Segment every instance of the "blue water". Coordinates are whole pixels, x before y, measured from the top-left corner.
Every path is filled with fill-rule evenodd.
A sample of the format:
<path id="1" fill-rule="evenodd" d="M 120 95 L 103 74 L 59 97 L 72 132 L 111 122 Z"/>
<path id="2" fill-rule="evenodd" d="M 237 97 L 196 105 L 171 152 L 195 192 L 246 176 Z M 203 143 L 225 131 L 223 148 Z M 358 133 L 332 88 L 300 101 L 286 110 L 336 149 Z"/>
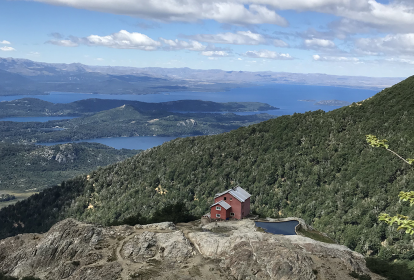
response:
<path id="1" fill-rule="evenodd" d="M 71 93 L 60 93 L 54 92 L 49 95 L 17 96 L 0 96 L 0 101 L 8 101 L 18 99 L 25 97 L 31 97 L 55 103 L 68 103 L 80 100 L 92 98 L 128 100 L 134 100 L 146 102 L 162 102 L 182 100 L 199 100 L 219 102 L 261 102 L 266 103 L 281 109 L 273 111 L 266 112 L 276 116 L 297 113 L 301 113 L 321 109 L 325 111 L 329 111 L 340 107 L 334 106 L 314 105 L 314 103 L 321 100 L 333 100 L 333 99 L 351 102 L 355 102 L 360 101 L 372 96 L 378 92 L 374 90 L 358 89 L 323 86 L 295 85 L 276 84 L 260 86 L 234 89 L 224 92 L 173 92 L 168 94 L 126 95 L 93 94 Z M 298 100 L 308 100 L 310 99 L 315 100 L 315 102 L 306 102 Z"/>
<path id="2" fill-rule="evenodd" d="M 275 234 L 292 235 L 296 235 L 295 228 L 299 223 L 298 221 L 288 221 L 284 222 L 255 222 L 256 226 L 262 228 L 264 228 L 267 232 Z"/>
<path id="3" fill-rule="evenodd" d="M 178 137 L 156 137 L 144 136 L 140 137 L 123 137 L 105 138 L 101 138 L 88 140 L 72 141 L 75 143 L 86 142 L 95 143 L 99 143 L 118 149 L 140 149 L 145 150 L 153 147 L 158 146 L 164 143 L 177 138 Z M 37 143 L 45 146 L 50 146 L 60 144 L 73 143 L 71 142 L 56 142 L 52 143 Z"/>
<path id="4" fill-rule="evenodd" d="M 77 117 L 69 117 L 65 116 L 67 117 L 16 117 L 0 118 L 0 121 L 4 121 L 23 122 L 45 122 L 55 120 L 59 120 L 72 119 Z"/>
<path id="5" fill-rule="evenodd" d="M 219 102 L 262 102 L 281 109 L 261 112 L 241 112 L 236 114 L 245 115 L 261 113 L 266 113 L 277 116 L 284 115 L 288 115 L 321 109 L 325 111 L 329 111 L 340 107 L 338 106 L 332 106 L 314 105 L 315 102 L 322 100 L 339 100 L 351 102 L 356 102 L 369 98 L 378 92 L 373 90 L 320 86 L 297 85 L 273 84 L 244 88 L 238 88 L 223 92 L 174 92 L 167 94 L 131 95 L 86 94 L 78 93 L 68 93 L 54 92 L 49 95 L 11 96 L 0 96 L 0 101 L 8 101 L 28 97 L 36 98 L 54 103 L 68 103 L 80 100 L 92 98 L 108 99 L 133 100 L 147 102 L 162 102 L 182 100 L 199 100 Z M 122 148 L 137 149 L 145 149 L 159 145 L 173 138 L 165 137 L 146 137 L 122 138 L 111 138 L 87 140 L 87 142 L 98 142 L 118 149 Z M 299 101 L 300 100 L 316 100 L 312 102 Z"/>

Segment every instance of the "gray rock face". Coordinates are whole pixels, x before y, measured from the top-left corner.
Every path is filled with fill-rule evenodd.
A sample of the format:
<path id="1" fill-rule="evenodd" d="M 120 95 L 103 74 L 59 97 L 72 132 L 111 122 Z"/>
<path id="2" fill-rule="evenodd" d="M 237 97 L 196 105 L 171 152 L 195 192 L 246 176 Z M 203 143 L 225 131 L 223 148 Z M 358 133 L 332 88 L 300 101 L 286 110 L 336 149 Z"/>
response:
<path id="1" fill-rule="evenodd" d="M 78 222 L 72 219 L 67 219 L 57 224 L 44 234 L 25 234 L 5 239 L 0 241 L 0 270 L 10 275 L 20 277 L 33 275 L 42 279 L 58 280 L 127 279 L 284 279 L 355 279 L 348 275 L 352 271 L 362 274 L 370 274 L 373 279 L 381 279 L 366 268 L 363 256 L 343 246 L 323 243 L 299 236 L 280 236 L 256 231 L 253 221 L 247 220 L 204 225 L 194 223 L 175 225 L 171 223 L 164 223 L 141 226 L 121 226 L 104 228 Z"/>
<path id="2" fill-rule="evenodd" d="M 193 250 L 190 244 L 181 231 L 176 231 L 174 232 L 159 233 L 149 232 L 144 232 L 137 235 L 125 242 L 121 250 L 121 256 L 124 258 L 137 263 L 145 261 L 150 258 L 154 258 L 166 261 L 181 261 L 192 256 Z"/>
<path id="3" fill-rule="evenodd" d="M 371 273 L 366 267 L 365 261 L 362 255 L 351 250 L 344 246 L 319 242 L 302 236 L 291 236 L 275 235 L 256 231 L 254 222 L 249 220 L 242 221 L 221 223 L 217 226 L 213 223 L 202 227 L 206 230 L 212 230 L 212 232 L 192 232 L 187 235 L 200 253 L 211 258 L 221 260 L 220 265 L 230 270 L 237 279 L 354 279 L 348 274 L 353 271 L 361 274 L 370 274 L 373 279 L 382 279 Z M 219 232 L 227 234 L 214 234 L 214 231 Z"/>

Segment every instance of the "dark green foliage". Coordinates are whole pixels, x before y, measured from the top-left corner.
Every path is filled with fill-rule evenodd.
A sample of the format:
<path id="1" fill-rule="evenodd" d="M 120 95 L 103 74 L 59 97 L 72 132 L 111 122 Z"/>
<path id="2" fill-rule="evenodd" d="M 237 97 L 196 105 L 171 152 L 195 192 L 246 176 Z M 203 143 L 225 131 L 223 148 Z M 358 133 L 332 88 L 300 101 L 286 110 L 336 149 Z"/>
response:
<path id="1" fill-rule="evenodd" d="M 186 223 L 197 219 L 198 217 L 192 215 L 185 205 L 185 204 L 181 202 L 176 203 L 167 205 L 161 209 L 156 211 L 151 218 L 147 218 L 143 217 L 140 213 L 138 213 L 123 220 L 117 221 L 110 223 L 111 226 L 122 225 L 124 224 L 133 226 L 137 224 L 142 224 L 140 225 L 155 223 L 165 222 L 182 223 Z"/>
<path id="2" fill-rule="evenodd" d="M 110 226 L 128 225 L 133 226 L 139 224 L 143 225 L 148 224 L 148 219 L 144 217 L 139 213 L 136 214 L 121 220 L 114 221 L 108 224 Z"/>
<path id="3" fill-rule="evenodd" d="M 11 276 L 8 276 L 0 272 L 0 280 L 19 280 L 19 278 Z M 27 276 L 20 279 L 21 280 L 41 280 L 41 279 L 31 276 Z"/>
<path id="4" fill-rule="evenodd" d="M 197 112 L 239 112 L 258 111 L 275 110 L 276 108 L 265 103 L 253 102 L 236 102 L 220 103 L 208 101 L 194 100 L 184 100 L 155 103 L 149 103 L 137 101 L 125 100 L 120 100 L 98 99 L 94 98 L 76 101 L 71 103 L 53 103 L 34 98 L 22 98 L 22 99 L 0 102 L 0 118 L 7 117 L 18 117 L 27 116 L 31 117 L 44 116 L 81 116 L 92 115 L 95 113 L 116 108 L 125 105 L 129 105 L 142 112 L 165 111 L 172 112 L 176 111 Z"/>
<path id="5" fill-rule="evenodd" d="M 197 219 L 198 217 L 195 216 L 191 214 L 190 213 L 185 204 L 181 202 L 176 202 L 178 203 L 168 205 L 159 210 L 155 211 L 155 213 L 154 213 L 149 221 L 149 223 L 158 223 L 168 221 L 175 223 L 186 223 Z"/>
<path id="6" fill-rule="evenodd" d="M 372 272 L 380 275 L 387 278 L 389 280 L 410 280 L 414 279 L 414 270 L 411 269 L 406 261 L 400 262 L 396 262 L 388 260 L 384 260 L 380 258 L 367 258 L 366 261 L 367 266 Z"/>
<path id="7" fill-rule="evenodd" d="M 363 274 L 359 274 L 354 271 L 350 272 L 352 273 L 349 273 L 350 276 L 356 279 L 363 280 L 371 280 L 371 276 L 369 275 Z"/>
<path id="8" fill-rule="evenodd" d="M 16 198 L 14 195 L 6 194 L 0 194 L 0 202 L 8 201 L 13 200 Z"/>
<path id="9" fill-rule="evenodd" d="M 12 144 L 0 142 L 0 190 L 25 190 L 30 189 L 40 190 L 57 184 L 63 181 L 81 174 L 84 174 L 100 166 L 105 166 L 123 160 L 140 152 L 139 150 L 131 150 L 123 149 L 119 150 L 97 143 L 77 143 L 49 146 L 48 147 L 35 145 Z M 0 202 L 3 198 L 0 194 Z"/>
<path id="10" fill-rule="evenodd" d="M 334 244 L 336 244 L 336 242 L 330 238 L 317 231 L 313 230 L 305 230 L 301 227 L 303 226 L 300 226 L 296 228 L 297 233 L 299 234 L 317 241 Z"/>
<path id="11" fill-rule="evenodd" d="M 166 205 L 183 202 L 193 215 L 200 217 L 208 211 L 215 194 L 238 184 L 251 193 L 252 210 L 264 217 L 291 216 L 301 217 L 318 231 L 327 233 L 332 239 L 366 255 L 390 255 L 397 259 L 408 259 L 414 258 L 412 238 L 378 221 L 378 216 L 382 211 L 391 214 L 399 213 L 413 217 L 414 209 L 404 202 L 398 202 L 399 191 L 413 190 L 414 173 L 411 167 L 389 153 L 367 146 L 364 135 L 373 134 L 392 143 L 392 149 L 405 157 L 414 155 L 414 76 L 363 102 L 329 112 L 318 111 L 281 117 L 219 135 L 192 137 L 175 140 L 144 152 L 123 162 L 91 172 L 89 181 L 85 177 L 67 181 L 73 190 L 66 188 L 58 196 L 57 203 L 53 196 L 54 188 L 30 200 L 21 202 L 18 207 L 9 207 L 0 211 L 0 224 L 6 221 L 5 226 L 0 228 L 0 238 L 23 232 L 44 231 L 55 222 L 67 217 L 73 217 L 82 221 L 107 225 L 116 221 L 121 221 L 138 213 L 144 218 L 149 218 Z M 13 227 L 19 221 L 30 226 Z M 155 190 L 160 187 L 168 192 L 161 194 Z"/>
<path id="12" fill-rule="evenodd" d="M 127 105 L 96 113 L 95 115 L 67 120 L 51 121 L 42 123 L 36 122 L 20 122 L 0 121 L 0 140 L 17 143 L 38 142 L 60 142 L 109 137 L 156 136 L 176 136 L 201 135 L 216 134 L 270 119 L 275 117 L 268 114 L 242 115 L 237 115 L 233 113 L 220 114 L 200 113 L 183 114 L 164 111 L 140 111 L 130 105 Z"/>
<path id="13" fill-rule="evenodd" d="M 40 193 L 32 196 L 25 200 L 1 209 L 0 222 L 0 236 L 4 237 L 14 235 L 21 233 L 35 232 L 40 233 L 46 232 L 53 224 L 65 217 L 65 210 L 72 207 L 81 212 L 85 210 L 88 206 L 75 201 L 76 197 L 80 196 L 85 188 L 86 176 L 81 176 L 62 183 L 61 186 L 46 189 Z"/>

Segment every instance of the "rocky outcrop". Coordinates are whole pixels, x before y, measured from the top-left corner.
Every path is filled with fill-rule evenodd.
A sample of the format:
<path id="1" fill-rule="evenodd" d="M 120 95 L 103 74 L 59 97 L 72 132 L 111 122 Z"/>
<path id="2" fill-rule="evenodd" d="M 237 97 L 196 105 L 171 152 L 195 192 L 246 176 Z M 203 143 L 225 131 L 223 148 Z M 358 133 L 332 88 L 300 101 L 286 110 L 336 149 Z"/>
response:
<path id="1" fill-rule="evenodd" d="M 248 220 L 207 224 L 202 226 L 199 222 L 175 225 L 171 223 L 163 223 L 147 225 L 108 227 L 104 228 L 67 219 L 57 224 L 44 234 L 25 234 L 5 239 L 0 241 L 0 270 L 10 275 L 20 277 L 33 275 L 42 279 L 66 279 L 70 280 L 115 279 L 287 279 L 355 279 L 348 275 L 352 270 L 360 274 L 369 274 L 374 279 L 382 279 L 368 271 L 363 256 L 343 246 L 318 242 L 301 236 L 280 236 L 257 231 L 253 221 Z"/>

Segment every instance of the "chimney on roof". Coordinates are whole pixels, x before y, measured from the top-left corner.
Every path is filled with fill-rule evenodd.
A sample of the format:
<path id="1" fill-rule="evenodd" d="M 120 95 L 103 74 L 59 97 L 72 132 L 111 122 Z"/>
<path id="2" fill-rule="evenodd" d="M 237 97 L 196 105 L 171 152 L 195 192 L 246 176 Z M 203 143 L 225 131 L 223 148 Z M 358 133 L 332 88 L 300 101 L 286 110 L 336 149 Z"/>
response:
<path id="1" fill-rule="evenodd" d="M 232 189 L 235 191 L 236 191 L 238 186 L 234 186 Z"/>

